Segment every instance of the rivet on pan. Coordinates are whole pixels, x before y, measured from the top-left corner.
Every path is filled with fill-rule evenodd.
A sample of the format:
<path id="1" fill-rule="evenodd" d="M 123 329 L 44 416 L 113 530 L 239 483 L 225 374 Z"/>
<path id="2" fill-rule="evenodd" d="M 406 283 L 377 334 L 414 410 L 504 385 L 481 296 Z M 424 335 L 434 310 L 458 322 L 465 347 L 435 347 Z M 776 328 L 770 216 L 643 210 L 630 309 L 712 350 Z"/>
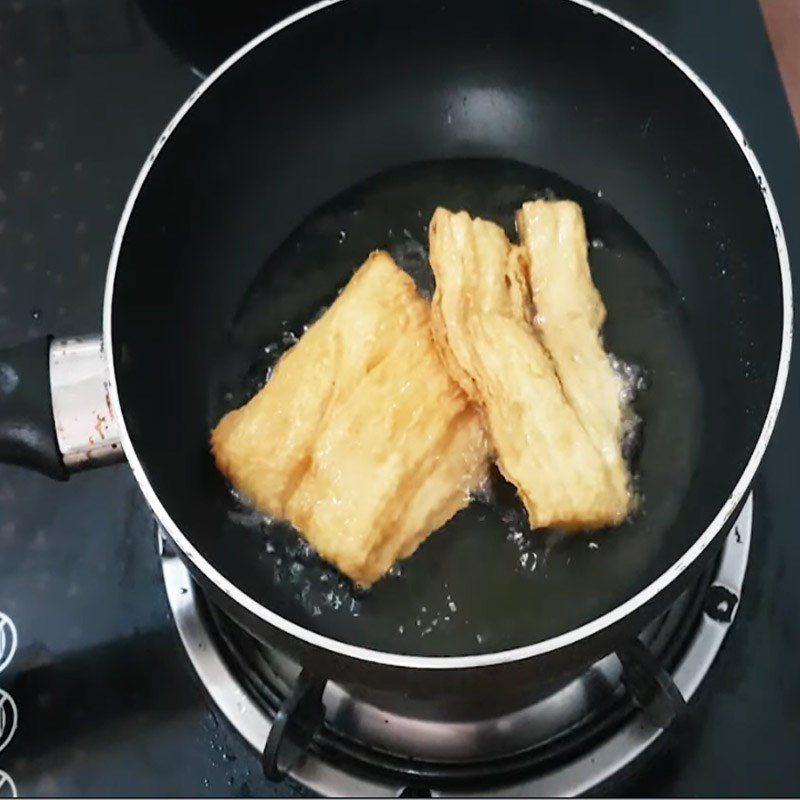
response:
<path id="1" fill-rule="evenodd" d="M 704 604 L 704 611 L 710 618 L 718 622 L 725 623 L 730 623 L 739 600 L 738 596 L 723 586 L 717 584 L 710 587 L 706 596 Z"/>

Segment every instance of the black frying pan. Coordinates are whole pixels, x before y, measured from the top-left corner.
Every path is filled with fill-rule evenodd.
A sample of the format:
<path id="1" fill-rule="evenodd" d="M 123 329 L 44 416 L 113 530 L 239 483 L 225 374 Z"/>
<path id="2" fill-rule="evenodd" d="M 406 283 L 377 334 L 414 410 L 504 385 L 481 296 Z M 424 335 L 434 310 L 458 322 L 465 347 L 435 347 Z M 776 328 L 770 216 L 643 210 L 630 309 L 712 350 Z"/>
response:
<path id="1" fill-rule="evenodd" d="M 597 10 L 570 0 L 455 2 L 347 0 L 319 6 L 245 48 L 203 86 L 163 135 L 135 187 L 114 244 L 105 312 L 105 338 L 113 356 L 113 398 L 125 422 L 124 449 L 150 503 L 198 577 L 227 609 L 264 639 L 276 640 L 324 673 L 376 682 L 412 672 L 445 679 L 509 665 L 561 670 L 611 648 L 667 602 L 717 544 L 744 496 L 772 429 L 785 382 L 790 339 L 789 275 L 778 216 L 759 168 L 733 121 L 705 87 L 662 48 Z M 584 207 L 594 276 L 608 308 L 607 347 L 646 369 L 650 384 L 638 400 L 645 433 L 635 465 L 644 502 L 642 511 L 620 529 L 589 534 L 529 533 L 513 490 L 498 480 L 492 503 L 476 502 L 428 540 L 402 568 L 363 596 L 302 546 L 296 534 L 282 525 L 266 526 L 237 503 L 209 457 L 209 432 L 222 414 L 258 391 L 270 363 L 332 299 L 371 250 L 383 246 L 429 291 L 426 225 L 436 204 L 496 219 L 512 233 L 513 213 L 524 200 L 540 196 L 575 199 Z"/>

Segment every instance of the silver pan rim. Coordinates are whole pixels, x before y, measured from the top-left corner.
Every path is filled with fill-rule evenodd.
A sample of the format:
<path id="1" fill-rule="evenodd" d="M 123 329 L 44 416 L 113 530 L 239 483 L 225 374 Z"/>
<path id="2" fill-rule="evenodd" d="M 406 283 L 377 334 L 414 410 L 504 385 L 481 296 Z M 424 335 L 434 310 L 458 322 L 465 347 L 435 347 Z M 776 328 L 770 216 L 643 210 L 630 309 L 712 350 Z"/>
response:
<path id="1" fill-rule="evenodd" d="M 164 129 L 145 161 L 132 188 L 118 225 L 110 256 L 105 289 L 103 315 L 103 336 L 110 374 L 110 395 L 119 424 L 123 449 L 141 490 L 160 523 L 191 565 L 220 591 L 252 615 L 284 633 L 337 655 L 384 666 L 428 670 L 454 670 L 478 668 L 530 659 L 574 645 L 611 627 L 643 607 L 680 577 L 713 542 L 742 502 L 751 484 L 773 432 L 786 388 L 792 343 L 793 315 L 791 271 L 783 228 L 771 188 L 757 159 L 737 123 L 716 95 L 692 69 L 660 41 L 636 25 L 590 0 L 562 0 L 582 7 L 623 27 L 659 52 L 687 76 L 717 112 L 738 144 L 760 187 L 773 229 L 781 276 L 783 311 L 781 349 L 774 389 L 761 432 L 748 461 L 732 492 L 710 524 L 689 549 L 653 582 L 623 603 L 599 617 L 572 630 L 532 645 L 477 655 L 424 657 L 385 652 L 349 644 L 314 632 L 288 620 L 260 604 L 221 574 L 190 542 L 162 505 L 139 460 L 127 429 L 116 382 L 112 333 L 113 296 L 116 271 L 128 223 L 142 186 L 159 154 L 172 133 L 199 98 L 226 72 L 252 50 L 284 29 L 309 16 L 348 0 L 321 0 L 277 23 L 247 43 L 216 68 L 186 100 Z"/>

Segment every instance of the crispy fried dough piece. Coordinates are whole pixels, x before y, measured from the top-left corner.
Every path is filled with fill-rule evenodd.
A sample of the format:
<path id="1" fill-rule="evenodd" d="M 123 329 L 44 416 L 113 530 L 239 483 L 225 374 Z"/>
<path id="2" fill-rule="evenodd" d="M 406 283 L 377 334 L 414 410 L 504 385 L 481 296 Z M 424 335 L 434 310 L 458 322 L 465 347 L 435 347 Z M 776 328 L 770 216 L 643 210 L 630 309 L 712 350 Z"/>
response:
<path id="1" fill-rule="evenodd" d="M 524 322 L 529 321 L 531 304 L 527 280 L 527 266 L 522 249 L 511 245 L 501 228 L 493 223 L 477 218 L 472 220 L 466 212 L 454 214 L 440 207 L 435 212 L 429 227 L 430 257 L 437 285 L 432 305 L 432 327 L 443 359 L 451 375 L 475 402 L 482 403 L 482 392 L 470 364 L 472 359 L 472 340 L 464 331 L 472 320 L 487 314 L 499 314 Z"/>
<path id="2" fill-rule="evenodd" d="M 528 255 L 529 273 L 528 277 L 537 314 L 535 324 L 542 342 L 550 354 L 565 394 L 596 449 L 606 464 L 616 502 L 618 522 L 627 515 L 632 501 L 628 471 L 621 450 L 623 428 L 620 379 L 613 370 L 603 347 L 600 330 L 606 316 L 606 310 L 601 297 L 592 280 L 587 254 L 587 241 L 582 211 L 576 203 L 569 201 L 536 201 L 525 203 L 517 215 L 517 226 L 521 241 Z"/>
<path id="3" fill-rule="evenodd" d="M 437 284 L 433 302 L 433 330 L 448 369 L 482 409 L 500 470 L 518 489 L 533 527 L 595 528 L 620 521 L 618 501 L 605 464 L 563 392 L 551 358 L 539 340 L 532 323 L 526 259 L 521 249 L 510 244 L 502 230 L 491 222 L 471 218 L 465 211 L 455 214 L 441 208 L 436 211 L 429 227 L 431 261 Z"/>
<path id="4" fill-rule="evenodd" d="M 429 306 L 417 291 L 411 278 L 399 269 L 387 253 L 373 253 L 329 309 L 281 359 L 268 383 L 249 403 L 225 416 L 212 433 L 212 449 L 218 467 L 261 511 L 290 520 L 320 555 L 361 585 L 369 585 L 385 574 L 398 558 L 408 557 L 424 539 L 463 507 L 486 473 L 486 442 L 479 415 L 444 369 L 432 338 Z"/>

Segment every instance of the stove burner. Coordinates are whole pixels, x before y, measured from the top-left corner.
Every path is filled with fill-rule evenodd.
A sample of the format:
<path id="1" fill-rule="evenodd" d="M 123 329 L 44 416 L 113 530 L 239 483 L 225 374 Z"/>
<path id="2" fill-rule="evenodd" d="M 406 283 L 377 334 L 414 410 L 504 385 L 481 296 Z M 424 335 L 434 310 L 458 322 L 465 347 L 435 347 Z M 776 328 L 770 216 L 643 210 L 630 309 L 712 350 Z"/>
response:
<path id="1" fill-rule="evenodd" d="M 378 692 L 356 691 L 306 675 L 286 656 L 253 638 L 205 599 L 179 558 L 166 546 L 162 551 L 162 565 L 168 597 L 182 642 L 203 685 L 230 723 L 260 753 L 271 750 L 273 777 L 280 777 L 276 753 L 281 749 L 281 766 L 310 790 L 321 795 L 428 796 L 511 794 L 549 796 L 582 794 L 593 789 L 631 763 L 655 741 L 693 695 L 712 664 L 736 612 L 747 565 L 752 523 L 752 501 L 749 497 L 716 563 L 667 611 L 618 654 L 608 656 L 564 685 L 515 709 L 489 712 L 450 700 L 423 703 Z M 298 688 L 300 679 L 311 692 L 322 693 L 324 725 L 305 725 L 305 733 L 312 741 L 306 754 L 295 752 L 286 764 L 281 737 L 269 735 L 274 725 L 291 726 L 289 705 L 303 703 L 313 719 L 314 703 Z"/>

